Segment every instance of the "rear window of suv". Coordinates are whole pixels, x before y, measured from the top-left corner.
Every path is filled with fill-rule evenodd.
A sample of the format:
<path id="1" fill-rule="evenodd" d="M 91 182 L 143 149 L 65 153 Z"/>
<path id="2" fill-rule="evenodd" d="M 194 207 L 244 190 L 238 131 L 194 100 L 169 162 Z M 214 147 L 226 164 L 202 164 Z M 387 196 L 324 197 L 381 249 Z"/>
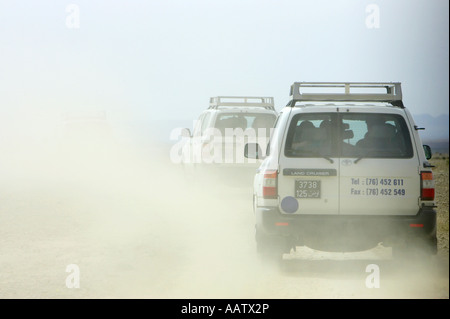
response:
<path id="1" fill-rule="evenodd" d="M 222 134 L 225 134 L 225 129 L 229 128 L 232 129 L 240 129 L 244 130 L 249 129 L 255 129 L 257 133 L 259 129 L 266 129 L 267 134 L 269 134 L 270 130 L 273 126 L 276 119 L 276 116 L 273 114 L 249 113 L 223 113 L 218 116 L 215 125 L 215 127 L 220 130 Z"/>
<path id="2" fill-rule="evenodd" d="M 290 157 L 358 157 L 381 158 L 410 158 L 413 154 L 410 136 L 405 120 L 402 116 L 394 114 L 364 113 L 306 113 L 295 115 L 290 124 L 285 146 L 285 156 Z"/>

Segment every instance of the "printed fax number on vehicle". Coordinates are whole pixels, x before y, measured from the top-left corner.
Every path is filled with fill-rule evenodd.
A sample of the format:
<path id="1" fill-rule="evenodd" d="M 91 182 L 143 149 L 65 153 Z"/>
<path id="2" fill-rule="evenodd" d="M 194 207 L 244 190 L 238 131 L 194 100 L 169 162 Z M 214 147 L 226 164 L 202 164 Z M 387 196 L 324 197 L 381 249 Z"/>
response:
<path id="1" fill-rule="evenodd" d="M 381 188 L 383 189 L 377 188 L 369 188 L 361 189 L 351 188 L 350 193 L 352 195 L 357 195 L 378 196 L 405 196 L 406 194 L 406 190 L 404 189 L 395 189 Z"/>

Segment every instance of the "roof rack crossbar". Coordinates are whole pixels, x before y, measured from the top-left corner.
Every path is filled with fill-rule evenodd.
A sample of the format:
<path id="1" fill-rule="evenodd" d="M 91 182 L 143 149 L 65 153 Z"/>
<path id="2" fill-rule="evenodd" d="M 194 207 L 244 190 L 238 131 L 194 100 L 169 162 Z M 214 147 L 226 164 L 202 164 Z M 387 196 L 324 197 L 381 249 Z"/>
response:
<path id="1" fill-rule="evenodd" d="M 404 107 L 402 101 L 401 82 L 295 82 L 291 85 L 290 94 L 290 101 L 288 105 L 294 106 L 296 102 L 313 101 L 321 101 L 325 102 L 332 101 L 358 101 L 367 102 L 371 101 L 382 102 L 388 102 L 400 107 Z M 300 89 L 307 88 L 323 89 L 323 91 L 319 93 L 303 93 Z M 373 89 L 382 89 L 387 91 L 382 93 L 374 92 Z M 354 93 L 355 89 L 363 92 L 365 88 L 367 92 L 360 93 L 362 92 Z M 334 93 L 327 93 L 326 91 L 332 89 Z M 341 89 L 342 92 L 335 93 L 335 91 Z"/>
<path id="2" fill-rule="evenodd" d="M 210 104 L 209 109 L 216 109 L 223 106 L 227 107 L 262 107 L 268 109 L 274 109 L 274 101 L 273 97 L 264 97 L 242 96 L 219 96 L 215 97 L 210 97 Z"/>

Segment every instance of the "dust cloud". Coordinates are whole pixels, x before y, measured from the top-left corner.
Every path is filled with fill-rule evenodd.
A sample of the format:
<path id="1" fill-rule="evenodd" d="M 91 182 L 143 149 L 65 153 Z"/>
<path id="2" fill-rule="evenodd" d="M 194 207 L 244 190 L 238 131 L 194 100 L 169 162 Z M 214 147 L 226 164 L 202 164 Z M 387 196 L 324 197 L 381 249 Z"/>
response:
<path id="1" fill-rule="evenodd" d="M 2 126 L 0 169 L 0 233 L 2 238 L 0 260 L 0 298 L 379 298 L 448 298 L 448 264 L 433 259 L 428 265 L 399 265 L 375 250 L 362 257 L 341 253 L 330 256 L 303 248 L 284 256 L 283 266 L 263 263 L 257 258 L 255 250 L 251 184 L 238 186 L 231 183 L 237 176 L 230 174 L 216 178 L 187 173 L 183 166 L 170 162 L 168 145 L 116 128 L 98 115 L 54 121 L 41 122 L 40 126 L 4 122 Z M 377 263 L 380 269 L 380 288 L 368 288 L 366 266 Z M 79 289 L 67 286 L 67 265 L 77 265 L 79 269 Z M 124 141 L 116 137 L 125 135 L 129 138 Z"/>

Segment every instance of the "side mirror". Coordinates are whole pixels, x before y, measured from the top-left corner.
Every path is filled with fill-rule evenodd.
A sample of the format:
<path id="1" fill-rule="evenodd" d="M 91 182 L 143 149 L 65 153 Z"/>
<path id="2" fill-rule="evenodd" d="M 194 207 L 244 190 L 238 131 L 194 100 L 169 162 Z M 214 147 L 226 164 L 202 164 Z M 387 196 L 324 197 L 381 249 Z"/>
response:
<path id="1" fill-rule="evenodd" d="M 265 156 L 263 156 L 261 148 L 258 143 L 249 143 L 245 145 L 244 150 L 244 156 L 247 158 L 257 159 L 261 159 Z"/>
<path id="2" fill-rule="evenodd" d="M 192 136 L 189 128 L 183 128 L 181 131 L 181 136 L 183 137 L 190 138 Z"/>
<path id="3" fill-rule="evenodd" d="M 432 151 L 430 146 L 428 145 L 423 145 L 423 147 L 425 154 L 427 160 L 432 158 Z"/>

